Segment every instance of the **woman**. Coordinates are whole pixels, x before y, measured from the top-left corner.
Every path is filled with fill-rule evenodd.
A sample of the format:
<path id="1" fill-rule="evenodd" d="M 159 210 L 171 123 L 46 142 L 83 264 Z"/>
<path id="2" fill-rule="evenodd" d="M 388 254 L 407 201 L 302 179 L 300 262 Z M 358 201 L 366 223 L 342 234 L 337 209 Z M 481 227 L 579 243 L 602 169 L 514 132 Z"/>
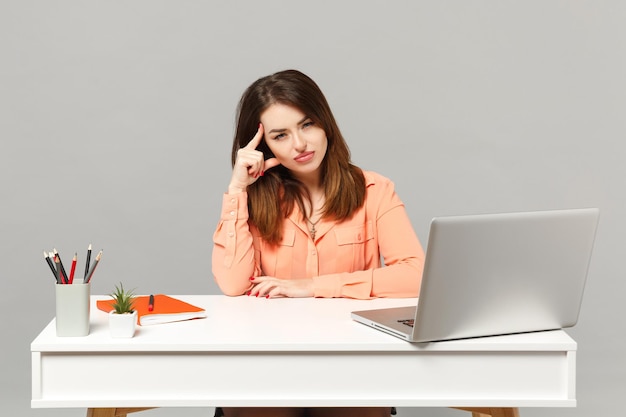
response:
<path id="1" fill-rule="evenodd" d="M 345 297 L 361 299 L 380 297 L 414 297 L 418 295 L 423 266 L 424 254 L 400 199 L 395 192 L 392 182 L 378 174 L 362 170 L 351 163 L 349 150 L 323 94 L 315 82 L 301 72 L 286 70 L 257 80 L 244 93 L 238 106 L 238 120 L 232 151 L 233 172 L 227 192 L 224 196 L 220 222 L 214 235 L 213 272 L 217 283 L 225 294 L 264 297 Z M 331 416 L 372 416 L 389 415 L 389 408 L 321 409 L 243 409 L 224 409 L 226 417 L 248 415 Z"/>

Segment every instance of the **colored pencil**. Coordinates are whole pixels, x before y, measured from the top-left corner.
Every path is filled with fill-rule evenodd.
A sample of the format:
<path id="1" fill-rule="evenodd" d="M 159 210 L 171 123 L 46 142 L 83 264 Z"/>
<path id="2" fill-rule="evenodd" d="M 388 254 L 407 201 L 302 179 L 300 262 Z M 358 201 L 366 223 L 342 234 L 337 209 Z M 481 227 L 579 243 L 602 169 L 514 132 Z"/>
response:
<path id="1" fill-rule="evenodd" d="M 65 269 L 62 261 L 60 255 L 56 249 L 55 247 L 53 250 L 53 252 L 57 258 L 58 256 L 60 266 L 61 268 L 61 272 L 62 276 L 61 277 L 63 281 L 63 283 L 68 283 L 69 281 L 68 276 Z"/>
<path id="2" fill-rule="evenodd" d="M 86 280 L 85 278 L 84 283 L 89 283 L 98 264 L 101 258 L 103 250 L 100 250 L 96 257 L 94 262 L 88 274 Z"/>
<path id="3" fill-rule="evenodd" d="M 90 244 L 89 244 L 87 252 L 86 263 L 85 267 L 84 280 L 86 280 L 88 275 L 90 266 L 92 249 L 92 245 Z"/>
<path id="4" fill-rule="evenodd" d="M 54 257 L 54 259 L 56 266 L 56 272 L 57 282 L 58 284 L 62 284 L 61 271 L 60 260 L 58 256 L 58 255 Z"/>
<path id="5" fill-rule="evenodd" d="M 71 269 L 69 279 L 69 284 L 72 284 L 73 282 L 75 272 L 77 261 L 77 253 L 75 253 L 74 257 L 73 257 L 71 265 Z"/>
<path id="6" fill-rule="evenodd" d="M 56 269 L 53 262 L 49 256 L 47 252 L 44 251 L 44 257 L 48 265 L 52 272 L 55 279 L 56 281 L 57 279 Z"/>

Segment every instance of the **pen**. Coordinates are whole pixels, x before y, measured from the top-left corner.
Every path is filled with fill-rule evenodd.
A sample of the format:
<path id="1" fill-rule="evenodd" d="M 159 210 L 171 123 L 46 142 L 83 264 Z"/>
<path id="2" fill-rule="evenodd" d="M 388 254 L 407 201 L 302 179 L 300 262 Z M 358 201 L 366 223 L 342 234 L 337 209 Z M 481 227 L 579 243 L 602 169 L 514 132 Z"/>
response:
<path id="1" fill-rule="evenodd" d="M 90 282 L 90 281 L 97 266 L 101 258 L 103 250 L 100 250 L 96 257 L 94 262 L 90 269 L 88 274 L 84 281 L 85 284 Z"/>
<path id="2" fill-rule="evenodd" d="M 75 253 L 74 257 L 73 257 L 71 265 L 71 269 L 69 279 L 69 284 L 72 284 L 73 282 L 76 267 L 77 259 L 77 253 Z"/>
<path id="3" fill-rule="evenodd" d="M 54 276 L 58 283 L 58 280 L 55 266 L 53 262 L 50 258 L 47 252 L 44 251 L 44 257 L 52 272 Z"/>
<path id="4" fill-rule="evenodd" d="M 87 252 L 86 263 L 85 267 L 84 280 L 86 280 L 89 272 L 90 262 L 91 260 L 92 246 L 93 245 L 89 244 Z"/>
<path id="5" fill-rule="evenodd" d="M 154 305 L 154 295 L 151 294 L 149 297 L 148 310 L 149 311 L 153 311 Z"/>

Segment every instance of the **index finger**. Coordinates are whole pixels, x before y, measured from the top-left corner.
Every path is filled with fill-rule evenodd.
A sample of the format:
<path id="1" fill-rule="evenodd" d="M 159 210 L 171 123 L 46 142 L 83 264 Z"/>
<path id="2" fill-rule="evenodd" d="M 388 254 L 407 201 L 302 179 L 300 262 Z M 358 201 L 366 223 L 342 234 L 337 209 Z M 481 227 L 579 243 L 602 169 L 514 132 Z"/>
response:
<path id="1" fill-rule="evenodd" d="M 263 137 L 264 132 L 263 125 L 259 122 L 259 127 L 256 134 L 255 135 L 252 139 L 244 148 L 245 149 L 251 149 L 256 150 L 256 149 L 259 145 Z"/>

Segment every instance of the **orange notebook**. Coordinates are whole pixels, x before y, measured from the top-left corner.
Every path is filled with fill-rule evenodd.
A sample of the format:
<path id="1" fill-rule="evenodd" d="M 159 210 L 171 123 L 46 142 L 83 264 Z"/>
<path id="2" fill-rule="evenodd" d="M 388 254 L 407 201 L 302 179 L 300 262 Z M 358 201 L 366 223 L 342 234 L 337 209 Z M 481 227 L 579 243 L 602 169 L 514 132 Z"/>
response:
<path id="1" fill-rule="evenodd" d="M 148 311 L 149 296 L 139 296 L 134 298 L 134 308 L 138 313 L 138 323 L 141 325 L 148 325 L 174 322 L 206 317 L 206 313 L 204 309 L 175 298 L 162 294 L 158 294 L 154 296 L 153 311 Z M 107 313 L 113 310 L 113 299 L 106 300 L 97 300 L 97 308 Z"/>

